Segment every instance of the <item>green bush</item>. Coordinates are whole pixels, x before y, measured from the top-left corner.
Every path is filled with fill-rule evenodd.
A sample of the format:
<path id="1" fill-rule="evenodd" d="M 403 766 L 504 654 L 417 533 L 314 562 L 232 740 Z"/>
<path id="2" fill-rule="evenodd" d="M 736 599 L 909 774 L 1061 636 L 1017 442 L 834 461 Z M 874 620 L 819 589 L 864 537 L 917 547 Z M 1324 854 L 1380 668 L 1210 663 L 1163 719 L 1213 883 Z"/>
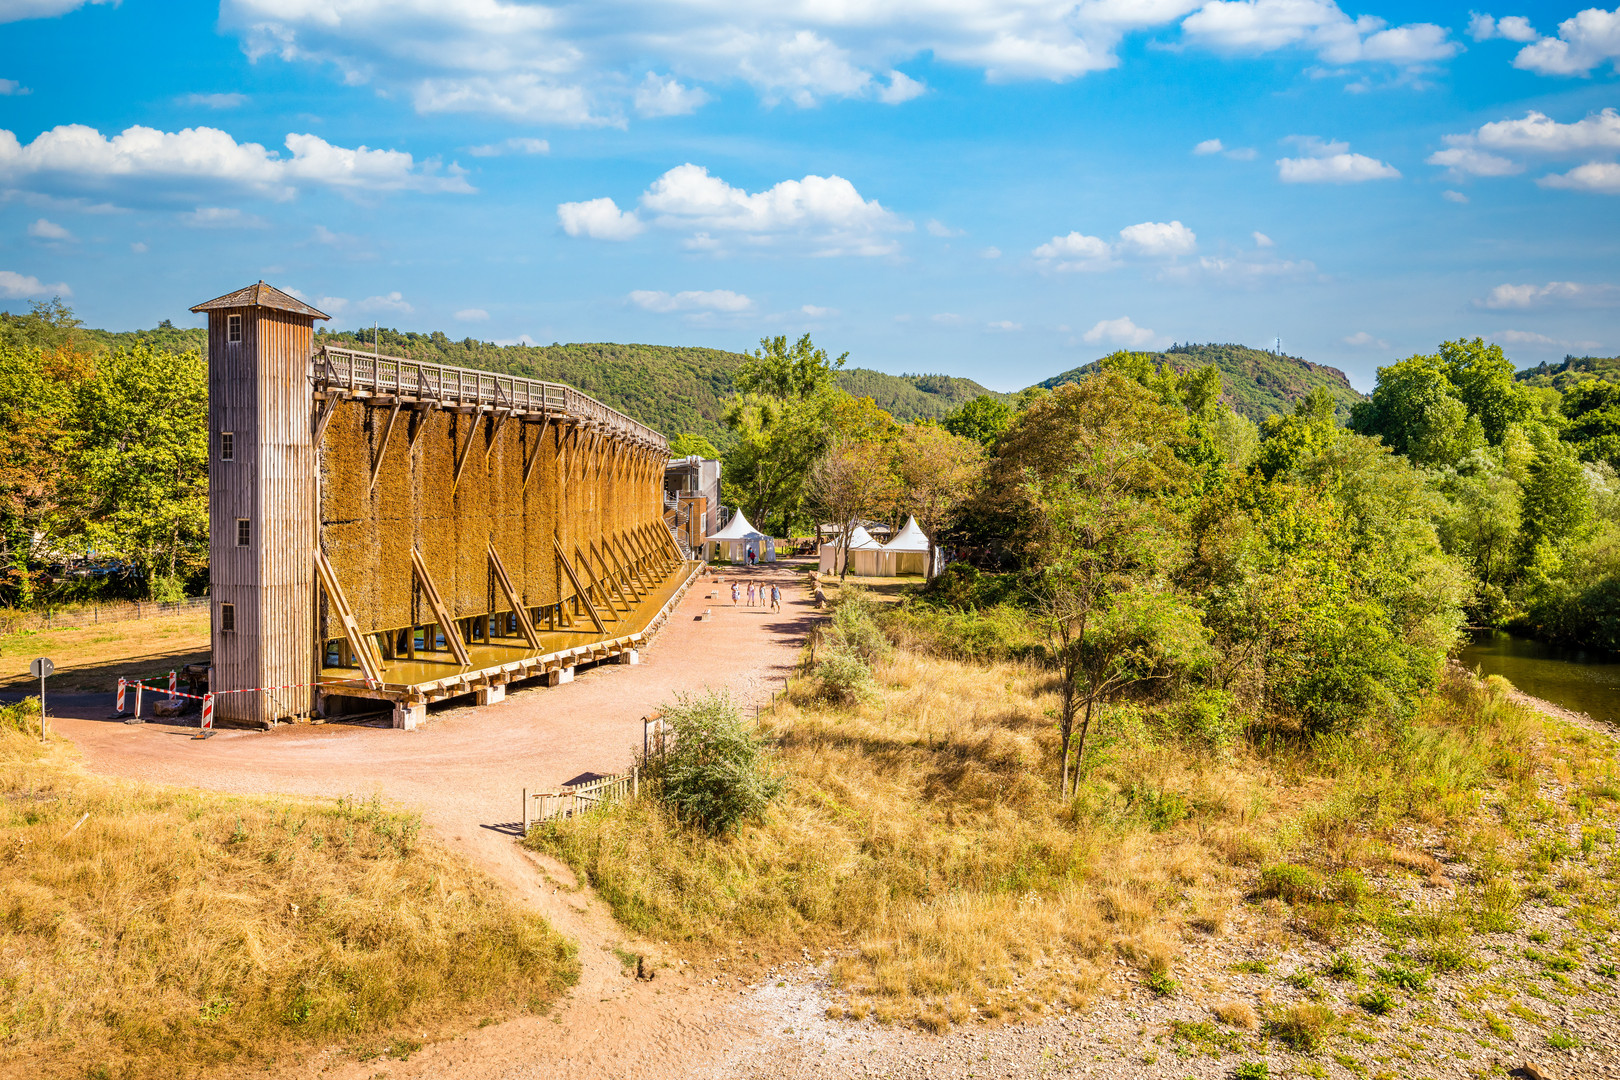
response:
<path id="1" fill-rule="evenodd" d="M 1336 1018 L 1332 1010 L 1324 1005 L 1302 1004 L 1293 1005 L 1278 1018 L 1270 1022 L 1267 1027 L 1268 1034 L 1297 1051 L 1304 1053 L 1313 1053 L 1322 1046 L 1335 1024 Z"/>
<path id="2" fill-rule="evenodd" d="M 853 651 L 865 663 L 870 665 L 888 658 L 892 651 L 892 645 L 873 616 L 872 606 L 866 598 L 864 590 L 851 586 L 846 588 L 833 614 L 832 624 L 827 633 L 828 640 L 835 646 L 841 645 Z"/>
<path id="3" fill-rule="evenodd" d="M 1309 902 L 1320 898 L 1322 894 L 1322 881 L 1320 875 L 1306 867 L 1290 864 L 1279 864 L 1262 869 L 1259 892 L 1262 897 L 1284 899 L 1291 903 Z"/>
<path id="4" fill-rule="evenodd" d="M 1360 963 L 1352 956 L 1343 952 L 1335 954 L 1325 970 L 1325 974 L 1337 980 L 1348 981 L 1359 979 L 1361 975 Z"/>
<path id="5" fill-rule="evenodd" d="M 1233 1076 L 1234 1080 L 1271 1080 L 1268 1065 L 1263 1062 L 1242 1062 L 1234 1069 Z"/>
<path id="6" fill-rule="evenodd" d="M 0 704 L 0 729 L 7 729 L 37 736 L 39 732 L 40 703 L 38 697 L 31 697 L 12 704 Z"/>
<path id="7" fill-rule="evenodd" d="M 1420 973 L 1397 963 L 1375 969 L 1374 974 L 1381 983 L 1413 993 L 1422 993 L 1428 989 L 1427 977 Z"/>
<path id="8" fill-rule="evenodd" d="M 818 658 L 815 672 L 818 696 L 832 703 L 852 705 L 873 695 L 876 690 L 870 667 L 857 651 L 842 643 L 826 646 Z"/>
<path id="9" fill-rule="evenodd" d="M 711 691 L 699 697 L 681 697 L 665 710 L 665 718 L 673 730 L 673 745 L 661 758 L 649 763 L 649 777 L 659 797 L 672 808 L 682 822 L 715 835 L 731 832 L 744 819 L 760 816 L 779 793 L 783 782 L 767 770 L 763 743 L 746 725 L 728 691 Z"/>
<path id="10" fill-rule="evenodd" d="M 1394 1010 L 1397 1004 L 1394 998 L 1383 988 L 1375 988 L 1360 995 L 1355 999 L 1354 1003 L 1366 1011 L 1374 1015 L 1383 1016 Z"/>
<path id="11" fill-rule="evenodd" d="M 1244 720 L 1237 710 L 1234 697 L 1231 693 L 1211 688 L 1204 688 L 1177 703 L 1171 715 L 1177 728 L 1184 734 L 1217 750 L 1227 747 L 1244 729 Z"/>

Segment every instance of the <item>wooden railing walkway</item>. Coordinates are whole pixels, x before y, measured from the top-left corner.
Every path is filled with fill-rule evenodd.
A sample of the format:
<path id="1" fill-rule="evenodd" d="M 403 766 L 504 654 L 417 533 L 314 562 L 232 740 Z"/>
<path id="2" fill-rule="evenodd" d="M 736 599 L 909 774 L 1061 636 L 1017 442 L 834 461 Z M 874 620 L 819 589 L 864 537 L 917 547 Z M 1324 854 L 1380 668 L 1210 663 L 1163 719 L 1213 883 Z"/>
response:
<path id="1" fill-rule="evenodd" d="M 311 359 L 311 378 L 318 390 L 333 388 L 352 394 L 366 394 L 434 401 L 445 404 L 495 407 L 519 413 L 567 417 L 595 424 L 613 434 L 667 453 L 667 439 L 660 433 L 568 385 L 408 359 L 325 345 L 316 349 Z"/>

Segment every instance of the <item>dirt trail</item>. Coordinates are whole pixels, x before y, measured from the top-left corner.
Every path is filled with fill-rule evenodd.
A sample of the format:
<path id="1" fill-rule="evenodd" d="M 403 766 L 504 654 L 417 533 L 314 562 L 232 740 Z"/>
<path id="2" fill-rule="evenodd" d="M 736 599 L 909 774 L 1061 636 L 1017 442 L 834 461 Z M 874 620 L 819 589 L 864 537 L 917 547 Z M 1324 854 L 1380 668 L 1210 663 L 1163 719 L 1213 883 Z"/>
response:
<path id="1" fill-rule="evenodd" d="M 78 743 L 90 768 L 100 773 L 242 793 L 380 796 L 390 804 L 417 809 L 431 834 L 488 872 L 580 946 L 581 982 L 547 1017 L 522 1017 L 430 1045 L 404 1061 L 357 1062 L 335 1050 L 315 1053 L 284 1070 L 289 1079 L 318 1076 L 351 1080 L 381 1076 L 491 1080 L 553 1074 L 567 1066 L 586 1076 L 658 1080 L 689 1075 L 696 1065 L 722 1060 L 726 1049 L 754 1033 L 748 1016 L 733 1007 L 737 997 L 677 968 L 660 969 L 652 982 L 626 976 L 613 948 L 660 956 L 652 944 L 635 941 L 562 864 L 527 853 L 515 843 L 523 788 L 551 787 L 583 772 L 620 772 L 640 746 L 643 716 L 675 694 L 727 686 L 746 700 L 763 699 L 791 671 L 814 617 L 803 574 L 793 567 L 761 567 L 750 570 L 718 569 L 719 577 L 781 583 L 784 611 L 731 605 L 729 586 L 700 581 L 692 587 L 638 667 L 608 665 L 583 673 L 567 687 L 517 692 L 500 705 L 430 712 L 430 722 L 415 732 L 340 724 L 285 726 L 270 732 L 223 731 L 205 742 L 190 739 L 196 728 L 109 723 L 110 696 L 62 695 L 51 699 L 52 728 Z M 695 620 L 707 608 L 713 621 Z"/>

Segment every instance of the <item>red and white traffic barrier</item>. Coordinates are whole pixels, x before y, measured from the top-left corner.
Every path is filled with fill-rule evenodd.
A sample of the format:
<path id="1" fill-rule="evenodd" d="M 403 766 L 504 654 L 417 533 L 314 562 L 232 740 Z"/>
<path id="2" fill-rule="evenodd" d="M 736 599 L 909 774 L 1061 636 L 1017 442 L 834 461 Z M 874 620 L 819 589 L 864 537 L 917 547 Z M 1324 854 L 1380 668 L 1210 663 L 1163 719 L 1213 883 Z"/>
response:
<path id="1" fill-rule="evenodd" d="M 174 698 L 177 693 L 177 674 L 175 670 L 171 669 L 168 674 L 168 691 L 170 698 Z"/>
<path id="2" fill-rule="evenodd" d="M 118 681 L 116 701 L 116 713 L 121 715 L 124 711 L 127 681 L 124 677 L 120 677 Z"/>

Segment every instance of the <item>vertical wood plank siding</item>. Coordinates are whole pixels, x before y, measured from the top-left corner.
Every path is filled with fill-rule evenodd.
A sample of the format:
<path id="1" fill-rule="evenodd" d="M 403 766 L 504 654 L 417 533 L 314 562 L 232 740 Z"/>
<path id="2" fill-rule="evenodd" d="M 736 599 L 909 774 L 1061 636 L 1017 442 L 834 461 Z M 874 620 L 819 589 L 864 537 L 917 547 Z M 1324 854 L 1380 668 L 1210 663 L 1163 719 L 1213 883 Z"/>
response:
<path id="1" fill-rule="evenodd" d="M 312 396 L 308 374 L 313 322 L 307 317 L 267 308 L 254 307 L 209 311 L 210 401 L 210 543 L 215 691 L 310 683 L 315 672 L 313 567 L 311 558 L 315 539 L 316 473 L 311 427 Z M 287 691 L 224 694 L 216 700 L 216 716 L 223 721 L 262 723 L 310 713 L 314 689 L 306 687 Z M 219 461 L 219 432 L 235 432 L 234 462 Z M 221 604 L 235 603 L 235 631 L 220 633 L 218 611 Z M 242 316 L 242 341 L 226 341 L 230 315 Z M 237 519 L 250 521 L 250 546 L 237 547 Z"/>

